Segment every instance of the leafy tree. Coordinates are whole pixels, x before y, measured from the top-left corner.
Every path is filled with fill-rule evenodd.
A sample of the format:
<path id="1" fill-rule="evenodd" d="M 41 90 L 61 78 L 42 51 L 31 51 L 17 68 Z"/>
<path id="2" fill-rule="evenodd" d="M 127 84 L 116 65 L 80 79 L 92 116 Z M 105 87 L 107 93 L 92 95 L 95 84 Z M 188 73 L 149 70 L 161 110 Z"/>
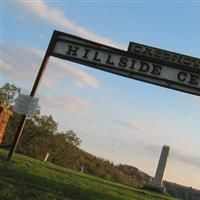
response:
<path id="1" fill-rule="evenodd" d="M 20 93 L 20 88 L 19 88 L 12 84 L 8 83 L 7 83 L 2 87 L 0 89 L 0 102 L 4 104 L 4 105 L 8 107 L 12 107 L 14 104 L 15 97 Z M 5 139 L 4 137 L 4 141 L 3 145 L 0 146 L 10 146 L 12 139 L 14 135 L 14 131 L 17 127 L 20 117 L 17 113 L 14 113 L 14 116 L 10 118 L 7 129 L 7 133 Z"/>
<path id="2" fill-rule="evenodd" d="M 55 134 L 56 133 L 58 124 L 56 123 L 51 115 L 49 116 L 44 115 L 44 116 L 39 117 L 38 115 L 36 120 L 35 118 L 35 122 L 36 126 L 41 127 L 41 128 L 44 132 L 48 132 L 52 134 Z"/>
<path id="3" fill-rule="evenodd" d="M 7 106 L 10 106 L 14 104 L 15 97 L 20 93 L 20 89 L 14 85 L 12 84 L 7 83 L 2 87 L 0 89 L 0 101 Z"/>
<path id="4" fill-rule="evenodd" d="M 57 132 L 58 124 L 54 120 L 52 116 L 41 115 L 39 107 L 32 118 L 28 118 L 26 122 L 22 136 L 20 139 L 17 149 L 17 152 L 33 157 L 37 159 L 43 160 L 47 152 L 50 154 L 49 161 L 59 165 L 79 171 L 83 166 L 84 170 L 84 173 L 88 173 L 110 180 L 130 185 L 138 185 L 138 182 L 135 178 L 135 172 L 130 176 L 127 172 L 127 168 L 123 167 L 117 167 L 111 162 L 102 158 L 98 158 L 80 149 L 81 140 L 74 131 L 70 130 L 63 132 Z M 8 105 L 12 107 L 15 97 L 20 91 L 20 89 L 13 85 L 9 84 L 5 84 L 4 88 L 0 88 L 0 93 L 2 101 Z M 20 115 L 14 112 L 14 115 L 11 119 L 3 142 L 6 144 L 11 144 L 20 119 Z"/>
<path id="5" fill-rule="evenodd" d="M 77 136 L 75 132 L 71 130 L 68 130 L 70 131 L 66 131 L 66 132 L 62 134 L 65 134 L 65 138 L 67 142 L 75 146 L 80 146 L 81 142 L 81 139 L 78 137 Z"/>

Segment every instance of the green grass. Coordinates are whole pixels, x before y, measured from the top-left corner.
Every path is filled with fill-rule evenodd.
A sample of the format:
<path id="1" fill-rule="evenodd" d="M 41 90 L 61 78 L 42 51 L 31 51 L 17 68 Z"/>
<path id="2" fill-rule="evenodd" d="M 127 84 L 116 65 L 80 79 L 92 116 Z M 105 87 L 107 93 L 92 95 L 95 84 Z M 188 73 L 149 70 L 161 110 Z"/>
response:
<path id="1" fill-rule="evenodd" d="M 8 152 L 1 149 L 0 152 L 0 200 L 171 200 L 175 199 L 166 196 L 153 193 L 146 191 L 107 181 L 96 177 L 78 173 L 68 169 L 57 166 L 51 163 L 45 163 L 16 153 L 11 163 L 7 163 L 5 160 Z"/>

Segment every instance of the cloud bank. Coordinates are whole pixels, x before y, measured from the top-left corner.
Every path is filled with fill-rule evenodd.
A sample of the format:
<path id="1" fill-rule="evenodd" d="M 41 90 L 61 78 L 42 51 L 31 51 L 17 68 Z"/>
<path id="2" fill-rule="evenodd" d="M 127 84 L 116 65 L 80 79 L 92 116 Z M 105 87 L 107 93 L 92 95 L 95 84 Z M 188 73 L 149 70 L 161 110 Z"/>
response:
<path id="1" fill-rule="evenodd" d="M 69 111 L 75 114 L 79 113 L 80 114 L 83 109 L 88 110 L 94 110 L 95 108 L 95 106 L 86 100 L 82 98 L 77 97 L 63 98 L 54 97 L 49 95 L 39 95 L 39 97 L 43 105 L 47 105 L 56 109 L 62 110 Z"/>
<path id="2" fill-rule="evenodd" d="M 17 45 L 17 46 L 12 45 L 12 48 L 7 47 L 7 48 L 3 50 L 2 58 L 0 58 L 2 63 L 2 67 L 4 72 L 11 77 L 17 80 L 34 81 L 43 57 L 43 53 L 39 50 L 34 48 L 21 46 Z M 77 87 L 86 87 L 99 88 L 100 84 L 98 80 L 94 77 L 84 71 L 77 68 L 72 64 L 52 57 L 49 62 L 47 68 L 49 76 L 44 76 L 43 82 L 46 86 L 50 87 L 54 87 L 55 83 L 66 77 L 69 77 L 73 79 L 74 83 Z"/>
<path id="3" fill-rule="evenodd" d="M 200 157 L 196 156 L 188 155 L 181 152 L 172 150 L 171 155 L 173 160 L 174 160 L 190 165 L 195 166 L 199 168 L 200 168 Z"/>
<path id="4" fill-rule="evenodd" d="M 67 31 L 69 31 L 80 36 L 97 42 L 116 47 L 123 48 L 127 48 L 123 45 L 117 43 L 105 37 L 100 36 L 77 24 L 65 16 L 63 12 L 61 10 L 49 7 L 45 2 L 46 1 L 38 0 L 36 1 L 22 1 L 12 2 L 15 8 L 22 10 L 27 15 L 31 15 L 38 18 L 43 21 L 51 24 L 59 28 L 59 27 Z"/>
<path id="5" fill-rule="evenodd" d="M 154 131 L 149 128 L 145 127 L 145 125 L 135 124 L 137 123 L 130 122 L 119 120 L 114 120 L 116 123 L 121 125 L 125 127 L 135 131 L 139 133 L 141 133 L 147 135 L 154 133 L 152 132 Z"/>

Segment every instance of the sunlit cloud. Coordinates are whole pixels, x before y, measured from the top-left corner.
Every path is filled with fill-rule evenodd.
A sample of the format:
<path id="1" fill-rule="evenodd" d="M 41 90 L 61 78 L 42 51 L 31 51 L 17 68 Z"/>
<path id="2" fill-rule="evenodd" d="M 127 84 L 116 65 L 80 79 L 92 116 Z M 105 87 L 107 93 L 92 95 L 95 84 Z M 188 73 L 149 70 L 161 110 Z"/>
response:
<path id="1" fill-rule="evenodd" d="M 81 88 L 85 86 L 84 85 L 81 81 L 77 80 L 74 81 L 75 85 L 76 85 Z"/>
<path id="2" fill-rule="evenodd" d="M 200 157 L 187 154 L 183 152 L 173 148 L 174 147 L 170 147 L 169 156 L 169 162 L 180 162 L 184 166 L 185 164 L 193 166 L 200 168 Z M 162 149 L 162 145 L 152 144 L 145 143 L 140 141 L 140 142 L 137 143 L 137 145 L 144 149 L 150 153 L 150 152 L 154 154 L 159 154 L 159 156 Z M 164 144 L 167 145 L 169 144 Z"/>
<path id="3" fill-rule="evenodd" d="M 54 107 L 52 108 L 64 111 L 69 111 L 75 114 L 81 115 L 82 111 L 94 110 L 95 108 L 95 106 L 93 104 L 82 98 L 77 97 L 65 98 L 60 98 L 48 95 L 39 95 L 40 102 L 44 105 L 48 105 L 50 107 Z"/>
<path id="4" fill-rule="evenodd" d="M 194 96 L 194 97 L 196 101 L 196 102 L 200 103 L 200 97 L 198 96 Z"/>
<path id="5" fill-rule="evenodd" d="M 187 164 L 195 166 L 199 168 L 200 168 L 200 157 L 196 156 L 194 156 L 187 154 L 184 153 L 176 150 L 172 150 L 171 155 L 172 159 L 180 162 L 184 164 Z"/>
<path id="6" fill-rule="evenodd" d="M 56 73 L 60 70 L 60 75 L 62 71 L 62 75 L 67 74 L 69 74 L 75 78 L 76 79 L 74 81 L 76 85 L 82 87 L 86 85 L 90 86 L 94 88 L 99 88 L 100 86 L 99 82 L 93 77 L 87 73 L 81 70 L 76 68 L 71 64 L 67 64 L 64 62 L 56 58 L 53 58 L 52 56 L 51 60 L 52 62 L 49 67 L 53 69 Z"/>
<path id="7" fill-rule="evenodd" d="M 33 82 L 39 69 L 44 53 L 37 49 L 29 47 L 19 46 L 14 46 L 14 44 L 12 48 L 7 48 L 3 53 L 1 60 L 4 72 L 11 77 L 18 80 L 22 80 L 29 81 Z M 76 67 L 72 64 L 67 63 L 64 61 L 52 57 L 49 62 L 47 70 L 49 76 L 44 76 L 43 82 L 45 86 L 47 86 L 51 88 L 55 86 L 55 84 L 66 77 L 70 76 L 73 80 L 75 85 L 78 87 L 85 87 L 100 88 L 100 83 L 96 78 Z"/>
<path id="8" fill-rule="evenodd" d="M 153 129 L 152 131 L 151 129 L 146 127 L 143 125 L 137 124 L 132 122 L 128 122 L 119 120 L 115 120 L 116 122 L 117 123 L 122 125 L 126 127 L 139 133 L 146 134 L 148 135 L 153 133 Z"/>
<path id="9" fill-rule="evenodd" d="M 9 74 L 12 73 L 13 67 L 4 61 L 5 60 L 0 59 L 1 65 L 3 70 Z"/>
<path id="10" fill-rule="evenodd" d="M 69 31 L 85 38 L 98 42 L 108 45 L 109 45 L 126 49 L 126 48 L 128 48 L 123 45 L 112 41 L 112 40 L 105 37 L 100 36 L 77 24 L 65 16 L 65 15 L 61 10 L 53 8 L 51 8 L 44 2 L 46 1 L 39 0 L 35 1 L 22 1 L 12 2 L 12 3 L 15 7 L 16 8 L 20 9 L 28 15 L 33 15 L 34 17 L 38 17 L 39 19 L 44 21 L 50 23 L 56 27 L 61 28 L 67 31 Z M 11 2 L 9 5 L 11 6 Z"/>

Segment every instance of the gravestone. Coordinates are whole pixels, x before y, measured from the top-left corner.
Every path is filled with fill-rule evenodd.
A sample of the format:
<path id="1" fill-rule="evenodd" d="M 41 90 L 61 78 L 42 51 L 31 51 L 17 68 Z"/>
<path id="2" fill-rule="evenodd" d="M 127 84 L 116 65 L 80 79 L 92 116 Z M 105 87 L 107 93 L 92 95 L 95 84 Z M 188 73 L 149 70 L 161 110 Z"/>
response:
<path id="1" fill-rule="evenodd" d="M 49 153 L 47 152 L 45 157 L 43 161 L 46 162 L 47 161 L 49 157 Z"/>

